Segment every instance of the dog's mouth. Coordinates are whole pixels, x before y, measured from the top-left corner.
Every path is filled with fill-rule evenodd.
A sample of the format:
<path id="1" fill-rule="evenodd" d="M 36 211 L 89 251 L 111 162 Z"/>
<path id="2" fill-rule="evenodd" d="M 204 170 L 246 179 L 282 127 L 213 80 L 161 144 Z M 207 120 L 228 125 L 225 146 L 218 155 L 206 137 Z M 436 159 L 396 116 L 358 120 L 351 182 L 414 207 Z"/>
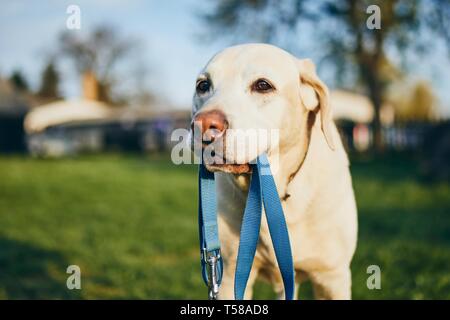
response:
<path id="1" fill-rule="evenodd" d="M 251 172 L 251 168 L 249 164 L 226 164 L 228 163 L 220 164 L 216 164 L 212 163 L 214 164 L 205 164 L 205 168 L 206 167 L 208 171 L 215 172 L 222 172 L 236 174 L 244 174 L 249 173 Z"/>
<path id="2" fill-rule="evenodd" d="M 222 172 L 236 174 L 242 174 L 251 173 L 251 168 L 250 164 L 246 163 L 235 163 L 228 161 L 221 155 L 213 153 L 211 159 L 204 159 L 204 164 L 207 170 L 213 172 Z"/>
<path id="3" fill-rule="evenodd" d="M 220 135 L 215 138 L 214 141 L 196 140 L 191 146 L 194 151 L 198 155 L 202 158 L 202 161 L 208 171 L 213 172 L 222 172 L 234 174 L 247 174 L 252 172 L 251 165 L 248 163 L 237 163 L 225 157 L 225 135 Z M 199 146 L 196 150 L 195 145 Z M 201 155 L 197 153 L 201 151 Z"/>
<path id="4" fill-rule="evenodd" d="M 250 164 L 246 163 L 236 163 L 228 159 L 223 155 L 221 153 L 213 151 L 209 153 L 209 156 L 203 157 L 203 162 L 207 170 L 213 172 L 223 172 L 237 174 L 243 174 L 252 172 Z M 201 149 L 204 151 L 204 148 Z"/>

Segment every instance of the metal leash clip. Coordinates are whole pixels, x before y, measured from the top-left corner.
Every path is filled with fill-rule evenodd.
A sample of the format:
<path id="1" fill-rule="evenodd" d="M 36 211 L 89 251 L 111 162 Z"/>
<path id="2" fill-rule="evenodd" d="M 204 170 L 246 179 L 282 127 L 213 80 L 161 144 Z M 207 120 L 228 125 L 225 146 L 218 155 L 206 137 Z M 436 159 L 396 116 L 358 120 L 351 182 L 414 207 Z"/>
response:
<path id="1" fill-rule="evenodd" d="M 208 296 L 209 300 L 217 300 L 218 295 L 219 291 L 218 266 L 221 258 L 220 249 L 209 252 L 206 251 L 206 249 L 203 249 L 203 259 L 207 266 L 208 280 Z"/>

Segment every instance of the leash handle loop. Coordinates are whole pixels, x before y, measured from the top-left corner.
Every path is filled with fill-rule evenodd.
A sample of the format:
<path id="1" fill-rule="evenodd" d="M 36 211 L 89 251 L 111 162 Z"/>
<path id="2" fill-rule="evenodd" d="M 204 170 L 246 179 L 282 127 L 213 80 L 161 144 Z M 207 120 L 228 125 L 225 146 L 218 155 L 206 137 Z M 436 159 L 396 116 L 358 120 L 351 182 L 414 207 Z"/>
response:
<path id="1" fill-rule="evenodd" d="M 241 227 L 238 254 L 236 266 L 234 288 L 236 299 L 240 300 L 244 298 L 245 290 L 251 270 L 256 252 L 259 236 L 262 214 L 263 205 L 276 257 L 283 281 L 286 299 L 291 301 L 294 297 L 294 269 L 288 231 L 282 207 L 266 154 L 262 154 L 257 159 L 256 164 L 252 165 L 252 177 Z M 215 186 L 214 173 L 208 171 L 201 163 L 199 169 L 199 234 L 201 254 L 202 276 L 209 289 L 209 299 L 217 299 L 219 287 L 221 283 L 223 270 L 223 263 L 220 253 L 220 245 L 217 220 Z"/>

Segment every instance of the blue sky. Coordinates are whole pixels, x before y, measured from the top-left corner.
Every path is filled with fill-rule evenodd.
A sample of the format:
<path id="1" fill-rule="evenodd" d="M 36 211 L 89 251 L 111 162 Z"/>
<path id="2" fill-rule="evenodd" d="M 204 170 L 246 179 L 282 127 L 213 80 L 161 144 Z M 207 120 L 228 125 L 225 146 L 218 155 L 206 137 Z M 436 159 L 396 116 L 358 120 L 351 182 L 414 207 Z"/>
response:
<path id="1" fill-rule="evenodd" d="M 39 83 L 39 76 L 48 56 L 56 47 L 57 34 L 66 28 L 66 9 L 71 4 L 78 4 L 81 10 L 81 30 L 72 32 L 87 32 L 97 25 L 104 24 L 112 25 L 125 37 L 130 37 L 139 40 L 143 61 L 149 66 L 151 74 L 150 83 L 153 89 L 174 104 L 183 107 L 189 107 L 196 77 L 202 67 L 214 53 L 224 46 L 219 44 L 202 44 L 196 37 L 200 31 L 200 26 L 194 12 L 195 6 L 202 3 L 198 1 L 150 1 L 132 0 L 58 1 L 54 0 L 38 1 L 12 1 L 0 0 L 0 74 L 5 77 L 15 69 L 21 69 L 33 87 L 37 87 Z M 63 94 L 69 97 L 79 96 L 80 92 L 79 83 L 71 65 L 62 65 L 63 79 Z"/>
<path id="2" fill-rule="evenodd" d="M 150 85 L 153 90 L 178 107 L 189 107 L 197 73 L 215 52 L 227 45 L 224 41 L 210 42 L 203 42 L 197 37 L 201 32 L 201 26 L 196 15 L 196 9 L 203 9 L 205 2 L 192 0 L 168 0 L 164 1 L 144 0 L 88 0 L 76 1 L 54 0 L 34 1 L 18 0 L 12 1 L 0 0 L 0 75 L 7 76 L 15 69 L 20 69 L 27 77 L 33 88 L 38 86 L 39 76 L 48 55 L 55 49 L 57 36 L 66 26 L 66 8 L 72 4 L 80 5 L 81 13 L 81 30 L 72 32 L 87 32 L 97 25 L 104 24 L 115 26 L 123 36 L 138 39 L 142 45 L 142 58 L 144 63 L 150 67 Z M 437 49 L 426 59 L 412 59 L 414 77 L 431 80 L 443 106 L 442 113 L 450 116 L 450 69 L 444 48 Z M 62 87 L 63 94 L 67 97 L 75 97 L 80 94 L 79 81 L 71 65 L 59 65 L 64 79 Z M 314 51 L 309 49 L 313 36 L 303 36 L 302 40 L 305 44 L 302 54 L 315 59 Z M 319 69 L 320 74 L 326 78 L 326 70 Z"/>

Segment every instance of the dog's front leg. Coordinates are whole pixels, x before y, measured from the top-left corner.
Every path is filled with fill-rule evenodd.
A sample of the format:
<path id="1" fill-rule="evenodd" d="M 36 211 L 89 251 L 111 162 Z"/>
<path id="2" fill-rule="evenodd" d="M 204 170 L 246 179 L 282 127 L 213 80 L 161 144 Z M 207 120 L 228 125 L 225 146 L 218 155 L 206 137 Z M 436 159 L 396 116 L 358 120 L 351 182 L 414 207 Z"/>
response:
<path id="1" fill-rule="evenodd" d="M 285 300 L 285 293 L 284 284 L 282 283 L 276 283 L 273 287 L 274 290 L 277 298 L 277 300 Z M 294 288 L 294 295 L 293 299 L 295 300 L 298 299 L 298 294 L 300 286 L 300 282 L 296 282 Z"/>
<path id="2" fill-rule="evenodd" d="M 219 292 L 219 300 L 234 300 L 234 283 L 236 264 L 235 260 L 231 260 L 233 261 L 224 262 L 224 266 L 222 282 Z M 244 299 L 247 300 L 251 300 L 253 295 L 253 286 L 257 277 L 257 271 L 255 267 L 253 267 L 250 273 L 245 292 Z"/>
<path id="3" fill-rule="evenodd" d="M 351 272 L 349 267 L 343 267 L 330 270 L 319 271 L 315 272 L 311 272 L 310 275 L 313 284 L 315 299 L 321 299 L 346 300 L 351 299 Z"/>
<path id="4" fill-rule="evenodd" d="M 235 262 L 233 261 L 224 261 L 224 267 L 221 285 L 219 289 L 219 293 L 218 298 L 221 300 L 230 300 L 234 299 L 234 276 Z"/>

